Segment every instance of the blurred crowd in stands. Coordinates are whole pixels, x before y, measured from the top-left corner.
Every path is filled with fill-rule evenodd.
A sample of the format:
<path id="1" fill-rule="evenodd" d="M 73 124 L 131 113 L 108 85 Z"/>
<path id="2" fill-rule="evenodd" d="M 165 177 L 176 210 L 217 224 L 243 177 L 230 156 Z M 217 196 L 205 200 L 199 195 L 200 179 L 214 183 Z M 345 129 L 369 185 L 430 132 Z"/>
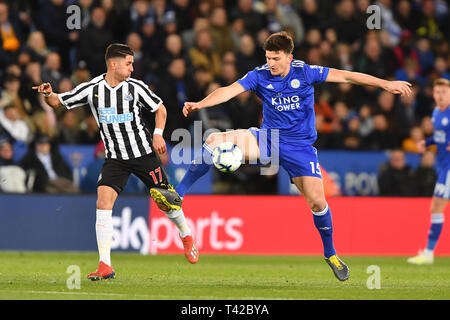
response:
<path id="1" fill-rule="evenodd" d="M 400 97 L 375 88 L 354 86 L 350 84 L 323 84 L 316 87 L 316 124 L 319 136 L 316 145 L 318 149 L 377 150 L 397 149 L 406 152 L 417 152 L 415 142 L 432 134 L 431 113 L 434 107 L 431 84 L 435 78 L 450 78 L 450 13 L 448 3 L 442 0 L 203 0 L 0 0 L 0 140 L 27 145 L 36 154 L 36 141 L 47 141 L 53 146 L 60 144 L 97 144 L 100 140 L 97 124 L 89 108 L 53 111 L 31 87 L 49 81 L 56 92 L 65 92 L 105 71 L 104 54 L 106 46 L 113 42 L 127 43 L 135 52 L 133 77 L 145 81 L 163 100 L 169 114 L 164 137 L 170 144 L 172 131 L 180 127 L 191 131 L 194 120 L 202 120 L 203 129 L 217 128 L 221 130 L 259 126 L 262 118 L 261 102 L 252 92 L 246 92 L 220 106 L 199 112 L 188 118 L 183 117 L 181 110 L 185 101 L 197 101 L 219 86 L 231 84 L 250 70 L 265 63 L 265 54 L 262 48 L 263 41 L 272 33 L 285 30 L 295 38 L 294 58 L 313 64 L 366 73 L 382 78 L 410 81 L 414 88 L 410 97 Z M 381 29 L 368 29 L 367 21 L 371 14 L 366 10 L 372 4 L 381 9 Z M 69 29 L 68 20 L 73 12 L 66 9 L 75 4 L 81 9 L 80 29 Z M 0 158 L 0 166 L 8 160 Z"/>

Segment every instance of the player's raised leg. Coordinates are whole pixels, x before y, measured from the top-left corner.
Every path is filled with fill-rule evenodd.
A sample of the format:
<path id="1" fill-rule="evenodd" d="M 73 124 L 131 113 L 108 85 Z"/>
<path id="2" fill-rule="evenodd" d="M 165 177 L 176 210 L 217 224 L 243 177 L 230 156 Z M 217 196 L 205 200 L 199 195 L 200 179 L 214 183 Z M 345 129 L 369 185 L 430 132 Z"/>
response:
<path id="1" fill-rule="evenodd" d="M 193 239 L 191 231 L 188 225 L 182 207 L 181 209 L 182 200 L 176 191 L 169 185 L 167 189 L 163 186 L 151 188 L 150 191 L 151 196 L 161 211 L 165 213 L 168 219 L 178 228 L 180 237 L 182 241 L 186 259 L 192 264 L 198 263 L 199 253 Z"/>
<path id="2" fill-rule="evenodd" d="M 336 254 L 333 241 L 333 228 L 331 212 L 329 207 L 325 199 L 322 180 L 318 177 L 308 176 L 304 176 L 300 177 L 296 177 L 292 179 L 297 187 L 304 196 L 313 214 L 314 223 L 321 237 L 324 249 L 324 256 L 326 261 L 329 265 L 337 278 L 341 281 L 347 280 L 349 276 L 349 268 Z"/>
<path id="3" fill-rule="evenodd" d="M 185 256 L 189 263 L 194 264 L 198 262 L 199 258 L 199 252 L 196 246 L 193 238 L 192 233 L 188 225 L 182 208 L 175 210 L 169 210 L 163 207 L 159 206 L 159 207 L 166 215 L 170 221 L 172 221 L 179 231 L 179 235 L 183 243 L 184 251 Z"/>
<path id="4" fill-rule="evenodd" d="M 431 224 L 429 229 L 426 248 L 422 251 L 416 256 L 408 258 L 409 263 L 418 265 L 433 264 L 434 262 L 434 250 L 438 241 L 443 227 L 444 219 L 444 211 L 448 201 L 447 199 L 434 196 L 432 200 L 430 211 L 431 211 Z"/>
<path id="5" fill-rule="evenodd" d="M 112 216 L 112 210 L 118 194 L 113 188 L 106 186 L 98 186 L 97 197 L 96 224 L 95 226 L 99 256 L 99 266 L 96 271 L 88 275 L 88 278 L 92 281 L 106 279 L 115 278 L 115 273 L 111 265 L 111 244 L 113 231 Z"/>
<path id="6" fill-rule="evenodd" d="M 151 196 L 161 211 L 163 211 L 169 220 L 178 228 L 180 237 L 183 243 L 185 256 L 189 262 L 193 264 L 197 262 L 199 257 L 199 254 L 194 242 L 191 231 L 188 225 L 182 207 L 181 209 L 182 199 L 169 183 L 165 171 L 162 167 L 161 161 L 158 156 L 148 156 L 148 159 L 145 159 L 143 167 L 137 165 L 132 169 L 132 173 L 142 180 L 150 190 Z"/>
<path id="7" fill-rule="evenodd" d="M 199 258 L 199 253 L 193 239 L 191 231 L 185 218 L 183 210 L 181 207 L 182 200 L 176 191 L 169 185 L 167 189 L 163 186 L 151 188 L 150 193 L 160 210 L 164 212 L 169 220 L 178 228 L 180 237 L 183 244 L 185 256 L 190 263 L 193 264 L 197 263 Z"/>
<path id="8" fill-rule="evenodd" d="M 190 187 L 210 169 L 212 165 L 212 153 L 215 147 L 221 143 L 227 141 L 232 142 L 239 146 L 243 153 L 244 158 L 253 160 L 259 158 L 259 151 L 257 141 L 254 135 L 247 130 L 236 130 L 224 133 L 214 133 L 208 136 L 201 150 L 195 156 L 188 171 L 180 183 L 175 190 L 169 186 L 160 186 L 151 188 L 150 191 L 151 196 L 158 206 L 178 228 L 183 242 L 186 257 L 190 263 L 197 263 L 199 255 L 198 250 L 195 245 L 189 229 L 184 219 L 183 211 L 181 207 L 182 203 L 182 198 Z"/>
<path id="9" fill-rule="evenodd" d="M 224 142 L 232 142 L 239 146 L 243 153 L 244 158 L 247 160 L 254 160 L 259 158 L 259 150 L 257 140 L 249 130 L 243 129 L 226 132 L 210 134 L 203 145 L 201 150 L 196 153 L 192 162 L 188 170 L 180 183 L 175 189 L 178 195 L 182 198 L 191 186 L 199 179 L 208 172 L 212 165 L 212 153 L 215 147 Z M 178 209 L 180 206 L 179 200 L 174 194 L 169 192 L 166 190 L 159 190 L 166 201 L 160 200 L 161 196 L 156 193 L 151 195 L 155 201 L 162 202 L 171 209 Z"/>
<path id="10" fill-rule="evenodd" d="M 190 187 L 210 169 L 212 165 L 212 153 L 215 147 L 223 142 L 232 142 L 239 146 L 243 153 L 244 158 L 250 160 L 258 159 L 259 155 L 259 150 L 256 138 L 249 130 L 236 130 L 223 133 L 214 133 L 209 135 L 201 149 L 195 156 L 186 174 L 176 189 L 161 187 L 155 187 L 150 189 L 151 196 L 161 210 L 166 213 L 167 217 L 178 227 L 185 251 L 185 255 L 190 263 L 196 263 L 198 260 L 198 251 L 195 245 L 189 230 L 187 231 L 187 224 L 183 223 L 184 216 L 181 208 L 182 202 L 182 198 Z"/>

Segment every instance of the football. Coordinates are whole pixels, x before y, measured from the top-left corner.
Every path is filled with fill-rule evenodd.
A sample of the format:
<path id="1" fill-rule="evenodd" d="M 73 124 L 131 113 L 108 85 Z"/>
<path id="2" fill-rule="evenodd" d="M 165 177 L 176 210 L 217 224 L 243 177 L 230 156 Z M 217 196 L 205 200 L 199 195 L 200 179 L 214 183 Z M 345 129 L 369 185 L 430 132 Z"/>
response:
<path id="1" fill-rule="evenodd" d="M 238 146 L 231 142 L 223 142 L 216 147 L 213 152 L 213 162 L 215 166 L 219 171 L 224 172 L 232 172 L 236 170 L 242 165 L 243 155 L 241 150 Z"/>

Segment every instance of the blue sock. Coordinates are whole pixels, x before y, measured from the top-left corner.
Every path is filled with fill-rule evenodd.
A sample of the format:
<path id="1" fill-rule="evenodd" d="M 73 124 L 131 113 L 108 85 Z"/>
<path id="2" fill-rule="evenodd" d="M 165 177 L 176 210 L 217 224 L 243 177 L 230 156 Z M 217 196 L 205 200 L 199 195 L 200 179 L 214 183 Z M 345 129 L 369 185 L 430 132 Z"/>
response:
<path id="1" fill-rule="evenodd" d="M 175 189 L 180 196 L 183 197 L 190 187 L 201 177 L 208 172 L 212 165 L 212 154 L 213 150 L 208 144 L 204 143 L 201 150 L 195 154 L 194 159 L 191 164 L 188 170 L 182 180 Z"/>
<path id="2" fill-rule="evenodd" d="M 444 216 L 441 212 L 437 214 L 432 214 L 431 225 L 429 230 L 427 248 L 428 250 L 433 251 L 436 245 L 441 233 L 443 225 L 444 220 Z"/>
<path id="3" fill-rule="evenodd" d="M 313 212 L 314 223 L 320 234 L 323 243 L 324 249 L 324 255 L 326 259 L 336 254 L 333 244 L 333 235 L 332 237 L 333 232 L 332 219 L 331 212 L 327 204 L 327 206 L 323 211 L 319 212 Z"/>

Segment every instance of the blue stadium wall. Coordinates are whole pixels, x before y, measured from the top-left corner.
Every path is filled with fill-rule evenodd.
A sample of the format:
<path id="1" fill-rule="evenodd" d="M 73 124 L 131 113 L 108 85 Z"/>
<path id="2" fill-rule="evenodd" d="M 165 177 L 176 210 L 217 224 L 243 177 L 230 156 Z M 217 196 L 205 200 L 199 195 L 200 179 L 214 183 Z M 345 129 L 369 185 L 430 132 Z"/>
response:
<path id="1" fill-rule="evenodd" d="M 21 250 L 78 251 L 97 251 L 97 246 L 95 234 L 96 206 L 96 197 L 92 195 L 75 196 L 49 195 L 0 195 L 0 250 Z M 148 242 L 149 198 L 144 196 L 121 196 L 116 203 L 113 218 L 113 223 L 115 231 L 113 247 L 116 250 L 136 251 L 147 250 L 143 244 Z"/>

